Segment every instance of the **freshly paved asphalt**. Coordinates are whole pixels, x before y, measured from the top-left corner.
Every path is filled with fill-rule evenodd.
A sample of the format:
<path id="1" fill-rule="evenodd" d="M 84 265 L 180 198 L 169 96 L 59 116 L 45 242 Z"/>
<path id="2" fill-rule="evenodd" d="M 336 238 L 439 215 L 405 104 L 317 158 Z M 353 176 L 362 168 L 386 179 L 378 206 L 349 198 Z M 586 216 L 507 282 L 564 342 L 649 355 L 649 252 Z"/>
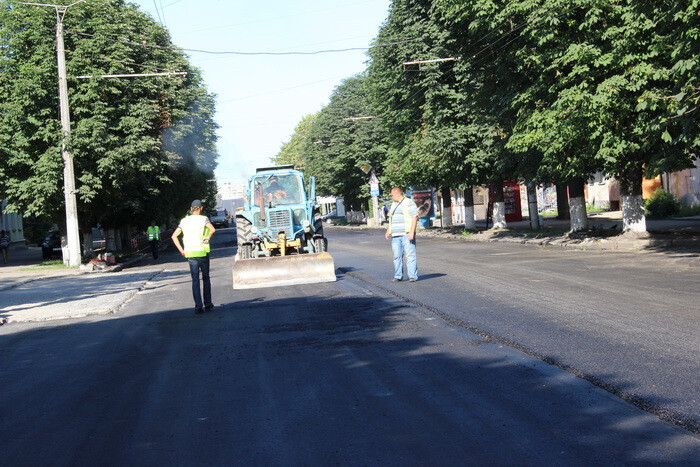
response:
<path id="1" fill-rule="evenodd" d="M 0 465 L 73 465 L 387 464 L 391 465 L 476 464 L 567 464 L 696 463 L 700 456 L 700 438 L 572 374 L 577 371 L 598 375 L 602 381 L 627 382 L 626 388 L 679 411 L 689 403 L 663 386 L 650 395 L 641 390 L 659 383 L 669 374 L 697 400 L 697 334 L 697 295 L 685 287 L 698 281 L 697 258 L 660 257 L 661 266 L 647 257 L 628 264 L 605 253 L 594 262 L 586 252 L 536 249 L 530 246 L 476 245 L 435 240 L 419 242 L 420 282 L 389 284 L 391 255 L 379 232 L 330 230 L 331 249 L 341 273 L 338 282 L 290 288 L 232 291 L 230 272 L 233 249 L 228 231 L 221 232 L 212 263 L 215 311 L 194 316 L 186 263 L 175 255 L 166 255 L 154 266 L 164 269 L 115 314 L 44 323 L 11 324 L 0 327 L 0 434 Z M 546 356 L 571 369 L 570 373 L 512 347 Z M 577 365 L 591 358 L 594 373 Z M 664 298 L 654 296 L 672 283 Z M 645 311 L 635 308 L 646 299 Z M 644 265 L 657 269 L 644 274 Z"/>
<path id="2" fill-rule="evenodd" d="M 585 251 L 504 243 L 475 243 L 418 238 L 419 282 L 391 284 L 391 250 L 381 231 L 369 229 L 350 231 L 338 228 L 333 230 L 335 263 L 354 275 L 435 310 L 440 316 L 563 367 L 671 420 L 691 426 L 700 432 L 700 259 L 700 255 L 683 251 L 639 252 Z"/>

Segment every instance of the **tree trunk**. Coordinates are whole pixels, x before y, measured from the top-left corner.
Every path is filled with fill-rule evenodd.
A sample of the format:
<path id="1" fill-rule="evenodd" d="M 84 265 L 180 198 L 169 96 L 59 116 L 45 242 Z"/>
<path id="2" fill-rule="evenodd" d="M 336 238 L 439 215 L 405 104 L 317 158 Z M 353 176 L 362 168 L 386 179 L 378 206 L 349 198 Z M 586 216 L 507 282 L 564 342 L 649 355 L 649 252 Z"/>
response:
<path id="1" fill-rule="evenodd" d="M 452 212 L 451 193 L 449 187 L 445 187 L 441 189 L 442 202 L 443 206 L 442 213 L 442 227 L 452 227 Z"/>
<path id="2" fill-rule="evenodd" d="M 570 202 L 569 200 L 570 207 L 571 231 L 576 232 L 586 230 L 588 227 L 584 189 L 585 181 L 579 177 L 570 181 L 568 186 L 569 190 Z"/>
<path id="3" fill-rule="evenodd" d="M 93 242 L 92 229 L 89 227 L 83 229 L 83 251 L 86 256 L 92 257 L 93 253 Z"/>
<path id="4" fill-rule="evenodd" d="M 122 229 L 122 233 L 123 245 L 127 247 L 127 249 L 131 249 L 138 250 L 138 247 L 134 248 L 132 243 L 133 233 L 133 229 L 130 224 L 126 224 Z"/>
<path id="5" fill-rule="evenodd" d="M 114 240 L 115 238 L 115 246 L 116 250 L 114 251 L 120 251 L 123 249 L 122 238 L 123 234 L 122 233 L 122 228 L 116 228 L 115 231 Z"/>
<path id="6" fill-rule="evenodd" d="M 641 163 L 634 167 L 624 172 L 618 177 L 620 181 L 621 199 L 622 205 L 623 227 L 624 232 L 647 232 L 644 202 L 642 196 L 642 185 L 643 171 Z"/>
<path id="7" fill-rule="evenodd" d="M 465 214 L 464 218 L 465 224 L 465 229 L 470 230 L 476 230 L 475 213 L 474 208 L 474 204 L 473 187 L 470 186 L 464 189 L 464 200 Z"/>
<path id="8" fill-rule="evenodd" d="M 106 228 L 105 233 L 106 251 L 113 252 L 117 251 L 117 249 L 115 237 L 116 237 L 114 228 Z"/>
<path id="9" fill-rule="evenodd" d="M 505 207 L 503 185 L 501 181 L 491 184 L 490 188 L 494 194 L 493 213 L 493 229 L 502 228 L 507 228 L 507 224 L 505 218 Z"/>
<path id="10" fill-rule="evenodd" d="M 537 200 L 537 190 L 536 186 L 534 182 L 527 183 L 528 209 L 531 229 L 535 230 L 539 230 L 541 227 L 539 220 L 539 214 Z"/>
<path id="11" fill-rule="evenodd" d="M 565 220 L 569 219 L 569 206 L 567 184 L 556 184 L 557 208 L 557 214 L 556 218 L 561 220 Z"/>

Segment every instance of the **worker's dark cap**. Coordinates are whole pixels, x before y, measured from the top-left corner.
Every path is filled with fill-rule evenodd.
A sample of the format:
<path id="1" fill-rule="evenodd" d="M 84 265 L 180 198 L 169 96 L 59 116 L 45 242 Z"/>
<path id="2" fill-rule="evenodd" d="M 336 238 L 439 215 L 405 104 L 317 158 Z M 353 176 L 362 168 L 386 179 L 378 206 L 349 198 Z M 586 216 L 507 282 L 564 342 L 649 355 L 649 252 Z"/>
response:
<path id="1" fill-rule="evenodd" d="M 197 200 L 199 199 L 192 201 L 191 206 L 193 208 L 200 208 L 202 207 L 202 203 L 201 200 Z"/>

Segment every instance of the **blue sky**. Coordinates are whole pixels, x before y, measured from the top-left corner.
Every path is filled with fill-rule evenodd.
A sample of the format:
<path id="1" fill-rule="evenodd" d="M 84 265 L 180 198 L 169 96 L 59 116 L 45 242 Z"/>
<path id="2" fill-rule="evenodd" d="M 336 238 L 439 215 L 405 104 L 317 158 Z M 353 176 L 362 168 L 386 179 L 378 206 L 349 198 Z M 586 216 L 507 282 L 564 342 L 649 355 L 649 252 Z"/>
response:
<path id="1" fill-rule="evenodd" d="M 220 156 L 216 176 L 219 182 L 243 183 L 245 177 L 257 167 L 268 165 L 283 143 L 289 139 L 296 125 L 304 115 L 318 111 L 327 102 L 332 91 L 342 80 L 365 69 L 367 58 L 365 50 L 304 56 L 257 56 L 212 55 L 188 51 L 192 64 L 202 70 L 207 89 L 217 96 L 216 122 L 220 125 L 218 148 Z M 138 0 L 132 2 L 168 28 L 175 44 L 181 48 L 214 51 L 267 52 L 306 51 L 367 47 L 387 15 L 390 0 L 272 0 L 252 1 L 230 0 Z"/>

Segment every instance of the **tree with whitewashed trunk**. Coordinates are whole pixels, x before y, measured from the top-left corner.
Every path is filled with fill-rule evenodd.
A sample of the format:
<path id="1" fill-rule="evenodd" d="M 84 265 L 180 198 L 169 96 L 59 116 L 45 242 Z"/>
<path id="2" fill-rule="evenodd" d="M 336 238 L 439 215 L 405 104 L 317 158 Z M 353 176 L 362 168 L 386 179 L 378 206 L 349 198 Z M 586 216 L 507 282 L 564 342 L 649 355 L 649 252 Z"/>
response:
<path id="1" fill-rule="evenodd" d="M 528 210 L 531 228 L 535 229 L 537 230 L 541 228 L 539 218 L 539 214 L 537 198 L 537 188 L 534 182 L 527 183 L 527 188 Z"/>
<path id="2" fill-rule="evenodd" d="M 491 183 L 489 188 L 493 194 L 492 217 L 492 228 L 497 229 L 503 229 L 507 228 L 507 224 L 505 216 L 505 201 L 502 181 L 497 181 L 492 183 Z"/>
<path id="3" fill-rule="evenodd" d="M 452 212 L 451 191 L 449 187 L 444 187 L 441 189 L 442 209 L 442 227 L 452 227 Z"/>
<path id="4" fill-rule="evenodd" d="M 570 223 L 571 231 L 575 232 L 587 230 L 588 228 L 588 222 L 584 189 L 585 181 L 579 177 L 570 181 L 568 185 L 569 197 Z"/>
<path id="5" fill-rule="evenodd" d="M 476 230 L 476 228 L 473 188 L 472 186 L 467 186 L 464 190 L 464 217 L 465 229 L 470 230 Z"/>

